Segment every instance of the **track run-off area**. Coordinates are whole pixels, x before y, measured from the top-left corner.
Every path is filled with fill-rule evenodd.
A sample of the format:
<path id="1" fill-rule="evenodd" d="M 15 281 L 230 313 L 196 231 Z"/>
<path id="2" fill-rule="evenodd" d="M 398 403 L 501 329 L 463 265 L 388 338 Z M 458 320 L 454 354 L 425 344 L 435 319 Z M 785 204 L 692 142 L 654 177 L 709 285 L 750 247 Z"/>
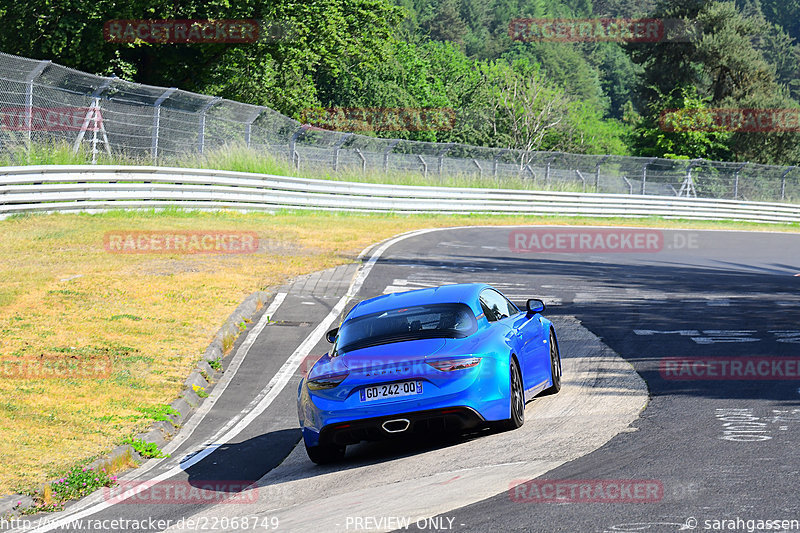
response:
<path id="1" fill-rule="evenodd" d="M 797 481 L 800 469 L 800 235 L 794 233 L 585 227 L 527 226 L 523 227 L 468 227 L 417 231 L 388 240 L 363 253 L 363 263 L 308 276 L 284 287 L 252 323 L 224 362 L 225 372 L 209 397 L 165 449 L 170 458 L 151 460 L 121 478 L 119 488 L 101 491 L 59 513 L 31 519 L 20 531 L 86 531 L 106 528 L 124 531 L 390 531 L 528 531 L 543 532 L 800 531 Z M 387 293 L 461 282 L 489 282 L 522 307 L 526 298 L 542 298 L 558 331 L 563 365 L 563 388 L 557 395 L 538 398 L 528 404 L 522 429 L 505 432 L 483 430 L 445 440 L 399 440 L 350 446 L 342 463 L 319 467 L 310 462 L 303 449 L 296 414 L 297 386 L 309 364 L 328 350 L 323 333 L 337 325 L 350 302 Z M 204 487 L 217 486 L 214 499 L 168 497 L 182 487 Z"/>

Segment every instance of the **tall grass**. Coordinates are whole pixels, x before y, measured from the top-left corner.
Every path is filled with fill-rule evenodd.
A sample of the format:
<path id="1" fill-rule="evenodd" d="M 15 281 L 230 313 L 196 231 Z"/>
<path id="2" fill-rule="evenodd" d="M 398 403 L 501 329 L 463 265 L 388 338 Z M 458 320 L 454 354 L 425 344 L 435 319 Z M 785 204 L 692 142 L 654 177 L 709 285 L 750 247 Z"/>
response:
<path id="1" fill-rule="evenodd" d="M 302 165 L 299 170 L 286 160 L 269 153 L 252 149 L 242 145 L 228 145 L 203 154 L 193 153 L 159 162 L 159 165 L 181 167 L 232 171 L 338 181 L 413 186 L 422 186 L 519 189 L 574 192 L 583 192 L 583 187 L 579 184 L 556 182 L 545 184 L 540 181 L 504 178 L 479 177 L 469 173 L 424 176 L 422 172 L 391 170 L 387 171 L 369 169 L 365 172 L 351 167 L 344 167 L 338 172 L 321 165 Z M 0 154 L 0 166 L 43 165 L 76 165 L 91 164 L 91 154 L 87 149 L 73 153 L 72 147 L 66 143 L 55 143 L 45 144 L 31 143 L 30 146 L 18 144 Z M 97 164 L 122 165 L 153 165 L 152 158 L 115 153 L 112 157 L 100 152 L 97 157 Z"/>
<path id="2" fill-rule="evenodd" d="M 71 146 L 64 142 L 43 144 L 37 143 L 23 143 L 5 144 L 5 151 L 0 152 L 0 166 L 54 165 L 79 165 L 91 163 L 91 154 L 81 150 L 74 154 Z"/>
<path id="3" fill-rule="evenodd" d="M 367 172 L 347 166 L 336 173 L 330 168 L 319 165 L 303 166 L 298 170 L 286 160 L 241 146 L 230 146 L 225 149 L 213 151 L 204 156 L 197 155 L 181 159 L 178 166 L 270 174 L 337 181 L 416 186 L 491 188 L 525 189 L 579 192 L 583 190 L 582 186 L 554 182 L 545 187 L 543 183 L 530 180 L 482 177 L 464 173 L 426 176 L 421 172 L 392 170 L 387 171 L 367 169 Z"/>

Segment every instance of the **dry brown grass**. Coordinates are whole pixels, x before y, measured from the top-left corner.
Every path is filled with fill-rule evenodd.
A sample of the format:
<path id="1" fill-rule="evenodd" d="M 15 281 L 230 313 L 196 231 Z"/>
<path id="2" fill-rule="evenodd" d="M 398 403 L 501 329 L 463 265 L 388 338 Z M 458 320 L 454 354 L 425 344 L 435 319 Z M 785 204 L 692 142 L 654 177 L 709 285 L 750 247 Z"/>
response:
<path id="1" fill-rule="evenodd" d="M 18 217 L 0 222 L 0 362 L 42 356 L 66 357 L 78 362 L 90 358 L 111 358 L 113 372 L 105 379 L 0 379 L 0 495 L 46 481 L 59 471 L 100 454 L 147 425 L 152 416 L 141 410 L 165 405 L 178 395 L 183 381 L 229 313 L 251 292 L 284 283 L 289 278 L 353 261 L 366 245 L 415 228 L 472 225 L 591 223 L 705 228 L 726 226 L 722 224 L 624 220 L 620 221 L 555 218 L 362 215 L 341 215 L 326 213 L 245 214 L 234 213 L 120 213 Z M 266 245 L 259 253 L 247 255 L 135 255 L 106 253 L 103 244 L 104 232 L 123 230 L 255 230 Z M 757 225 L 728 224 L 738 229 L 765 228 Z"/>

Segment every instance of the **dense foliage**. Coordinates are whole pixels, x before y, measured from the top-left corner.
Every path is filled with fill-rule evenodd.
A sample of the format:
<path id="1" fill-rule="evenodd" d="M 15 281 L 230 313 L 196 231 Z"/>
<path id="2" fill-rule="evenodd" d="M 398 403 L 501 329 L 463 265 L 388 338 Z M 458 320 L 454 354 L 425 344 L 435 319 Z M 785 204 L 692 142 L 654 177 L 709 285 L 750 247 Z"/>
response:
<path id="1" fill-rule="evenodd" d="M 170 3 L 142 0 L 121 3 L 111 0 L 32 0 L 0 5 L 0 15 L 5 31 L 0 34 L 0 51 L 50 60 L 78 69 L 156 85 L 172 86 L 268 106 L 299 119 L 326 116 L 321 125 L 335 127 L 330 108 L 453 109 L 448 127 L 377 128 L 373 135 L 523 149 L 644 155 L 662 157 L 717 158 L 795 165 L 800 148 L 796 131 L 757 131 L 719 126 L 717 109 L 760 108 L 799 109 L 800 0 L 740 0 L 736 2 L 701 0 L 311 0 L 300 2 L 284 0 L 180 0 Z M 508 24 L 519 18 L 597 18 L 602 17 L 683 20 L 695 28 L 688 38 L 638 43 L 512 39 Z M 258 19 L 270 35 L 252 44 L 219 44 L 116 43 L 105 40 L 102 27 L 110 19 Z"/>

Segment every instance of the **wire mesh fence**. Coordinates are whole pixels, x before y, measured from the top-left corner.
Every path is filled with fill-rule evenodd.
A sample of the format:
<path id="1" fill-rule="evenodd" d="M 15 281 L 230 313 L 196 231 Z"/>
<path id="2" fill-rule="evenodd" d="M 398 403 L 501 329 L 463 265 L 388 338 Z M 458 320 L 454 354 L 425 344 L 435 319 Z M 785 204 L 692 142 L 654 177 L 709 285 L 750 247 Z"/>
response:
<path id="1" fill-rule="evenodd" d="M 143 85 L 111 77 L 96 76 L 51 63 L 0 53 L 0 153 L 15 161 L 33 144 L 66 143 L 74 150 L 90 151 L 94 163 L 100 154 L 115 155 L 166 166 L 190 154 L 200 155 L 236 144 L 289 161 L 296 169 L 357 173 L 418 173 L 434 186 L 453 176 L 483 186 L 514 188 L 765 201 L 800 202 L 800 170 L 795 167 L 699 160 L 679 160 L 609 155 L 587 155 L 556 152 L 525 152 L 518 150 L 381 138 L 364 134 L 327 130 L 302 124 L 271 109 L 170 88 Z"/>

